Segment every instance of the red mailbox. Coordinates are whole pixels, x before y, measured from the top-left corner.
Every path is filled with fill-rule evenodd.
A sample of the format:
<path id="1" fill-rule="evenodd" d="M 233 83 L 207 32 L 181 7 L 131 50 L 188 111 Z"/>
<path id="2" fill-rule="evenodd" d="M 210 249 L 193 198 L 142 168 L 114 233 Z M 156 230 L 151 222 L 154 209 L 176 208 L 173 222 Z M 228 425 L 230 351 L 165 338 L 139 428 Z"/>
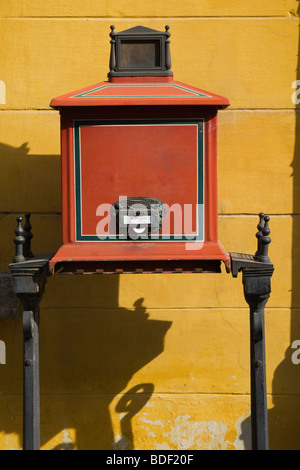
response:
<path id="1" fill-rule="evenodd" d="M 217 111 L 228 106 L 230 101 L 223 97 L 174 80 L 171 68 L 169 45 L 169 27 L 163 32 L 139 26 L 117 34 L 111 26 L 111 53 L 108 80 L 53 99 L 50 106 L 60 110 L 61 121 L 62 177 L 62 210 L 63 244 L 50 261 L 50 270 L 98 272 L 220 271 L 221 260 L 230 270 L 230 258 L 218 240 L 217 181 Z"/>

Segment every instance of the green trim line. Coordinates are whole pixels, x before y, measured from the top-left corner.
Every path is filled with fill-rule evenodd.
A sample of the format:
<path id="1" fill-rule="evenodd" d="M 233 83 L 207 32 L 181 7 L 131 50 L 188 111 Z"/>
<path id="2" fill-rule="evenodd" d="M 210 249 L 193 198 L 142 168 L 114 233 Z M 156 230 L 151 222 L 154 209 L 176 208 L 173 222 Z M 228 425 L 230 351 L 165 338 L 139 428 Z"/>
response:
<path id="1" fill-rule="evenodd" d="M 75 223 L 76 241 L 115 242 L 113 241 L 126 242 L 149 242 L 174 241 L 179 242 L 204 241 L 204 121 L 201 119 L 197 121 L 192 120 L 176 121 L 160 121 L 156 120 L 146 121 L 132 121 L 134 120 L 122 121 L 82 120 L 73 120 L 74 136 L 74 161 L 75 183 Z M 197 198 L 198 196 L 198 228 L 197 235 L 169 235 L 165 234 L 161 235 L 154 235 L 153 238 L 133 240 L 124 240 L 121 235 L 109 235 L 106 239 L 102 239 L 96 235 L 82 235 L 82 222 L 81 214 L 82 210 L 81 201 L 81 173 L 80 128 L 86 126 L 96 126 L 107 125 L 111 126 L 118 125 L 132 125 L 136 126 L 141 125 L 148 125 L 197 125 L 198 129 L 198 160 L 197 164 L 198 170 L 198 177 L 197 181 L 198 191 Z"/>
<path id="2" fill-rule="evenodd" d="M 87 98 L 85 97 L 92 98 L 180 98 L 182 97 L 187 98 L 200 97 L 209 98 L 210 96 L 185 87 L 179 85 L 159 84 L 154 84 L 148 85 L 143 84 L 133 85 L 126 84 L 122 85 L 104 85 L 82 93 L 72 96 L 71 99 L 76 98 Z M 97 91 L 100 91 L 106 88 L 112 88 L 121 87 L 125 88 L 128 87 L 132 88 L 137 87 L 170 87 L 179 89 L 189 93 L 189 95 L 143 95 L 95 95 L 91 96 L 91 94 Z"/>

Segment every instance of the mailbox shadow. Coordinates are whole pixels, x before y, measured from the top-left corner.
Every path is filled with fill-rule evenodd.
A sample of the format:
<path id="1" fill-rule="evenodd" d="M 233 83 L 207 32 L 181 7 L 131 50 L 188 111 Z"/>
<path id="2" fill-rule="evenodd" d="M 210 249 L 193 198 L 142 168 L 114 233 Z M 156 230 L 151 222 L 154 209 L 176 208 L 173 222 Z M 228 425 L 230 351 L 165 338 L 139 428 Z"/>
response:
<path id="1" fill-rule="evenodd" d="M 25 142 L 19 147 L 14 147 L 0 142 L 0 191 L 2 207 L 3 211 L 8 212 L 11 207 L 13 212 L 19 211 L 46 212 L 51 213 L 61 212 L 61 184 L 60 155 L 34 155 L 30 153 L 29 143 Z M 37 210 L 33 210 L 33 205 Z"/>
<path id="2" fill-rule="evenodd" d="M 136 300 L 132 309 L 122 308 L 115 305 L 118 295 L 119 275 L 100 276 L 85 276 L 84 284 L 92 289 L 96 288 L 95 279 L 97 277 L 98 289 L 102 278 L 107 278 L 104 285 L 110 284 L 110 294 L 115 288 L 116 298 L 110 297 L 112 303 L 111 308 L 67 308 L 41 311 L 40 348 L 41 418 L 41 447 L 57 436 L 58 443 L 53 449 L 111 450 L 126 450 L 135 448 L 132 419 L 147 403 L 154 391 L 154 384 L 146 380 L 153 377 L 142 374 L 147 382 L 138 383 L 126 390 L 129 383 L 136 373 L 162 353 L 164 349 L 164 338 L 172 323 L 168 321 L 150 319 L 142 298 Z M 72 278 L 80 291 L 80 276 L 60 276 L 60 282 L 64 282 L 63 278 Z M 77 441 L 68 435 L 62 438 L 61 433 L 65 434 L 65 429 L 72 429 Z M 51 331 L 51 344 L 47 331 Z M 50 278 L 47 288 L 49 290 L 51 282 Z"/>
<path id="3" fill-rule="evenodd" d="M 117 404 L 115 409 L 118 413 L 122 413 L 121 424 L 121 437 L 119 441 L 115 442 L 115 449 L 119 449 L 122 450 L 126 448 L 134 449 L 134 437 L 132 429 L 132 417 L 136 414 L 146 405 L 150 398 L 154 390 L 154 385 L 151 383 L 145 383 L 133 387 L 124 394 L 121 398 Z"/>
<path id="4" fill-rule="evenodd" d="M 53 252 L 61 243 L 61 224 L 60 220 L 61 208 L 61 170 L 60 155 L 34 155 L 30 153 L 30 143 L 26 142 L 18 147 L 14 147 L 0 142 L 0 175 L 1 227 L 2 245 L 0 251 L 0 272 L 8 272 L 8 265 L 13 259 L 15 248 L 13 241 L 16 224 L 16 216 L 22 216 L 27 212 L 36 213 L 33 228 L 35 253 Z"/>

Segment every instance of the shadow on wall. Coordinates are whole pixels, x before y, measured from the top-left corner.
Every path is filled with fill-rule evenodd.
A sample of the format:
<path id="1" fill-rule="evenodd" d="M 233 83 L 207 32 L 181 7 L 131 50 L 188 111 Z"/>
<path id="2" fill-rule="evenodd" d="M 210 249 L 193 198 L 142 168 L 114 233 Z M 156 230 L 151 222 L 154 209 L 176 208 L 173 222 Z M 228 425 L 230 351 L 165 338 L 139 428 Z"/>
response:
<path id="1" fill-rule="evenodd" d="M 120 423 L 121 435 L 115 437 L 110 412 L 110 406 L 115 397 L 124 391 L 128 383 L 135 373 L 163 352 L 165 336 L 172 322 L 149 319 L 142 297 L 136 301 L 133 310 L 113 306 L 104 309 L 68 308 L 43 311 L 41 315 L 41 384 L 41 445 L 46 443 L 61 431 L 67 428 L 76 429 L 76 443 L 60 443 L 56 449 L 77 447 L 79 449 L 134 449 L 134 437 L 131 424 L 133 416 L 145 406 L 154 391 L 154 385 L 150 383 L 139 383 L 122 395 L 115 408 L 116 413 L 120 413 Z M 75 281 L 72 288 L 78 289 L 76 296 L 87 296 L 79 276 L 71 276 Z M 85 288 L 97 289 L 94 275 L 84 282 Z M 118 289 L 118 276 L 112 275 L 104 283 L 113 283 L 117 295 Z M 116 304 L 118 296 L 109 298 Z M 98 278 L 98 288 L 102 281 Z"/>
<path id="2" fill-rule="evenodd" d="M 31 155 L 28 142 L 24 142 L 20 147 L 13 147 L 0 142 L 0 204 L 1 202 L 0 212 L 8 213 L 10 212 L 15 213 L 19 211 L 22 213 L 28 211 L 42 213 L 61 213 L 61 178 L 60 155 Z"/>
<path id="3" fill-rule="evenodd" d="M 300 418 L 300 376 L 299 371 L 300 365 L 294 365 L 291 359 L 295 350 L 291 348 L 287 348 L 284 361 L 279 364 L 274 374 L 272 385 L 272 390 L 267 390 L 268 395 L 272 392 L 273 407 L 268 409 L 269 443 L 270 450 L 298 450 L 300 447 L 299 440 Z M 245 450 L 251 450 L 251 416 L 242 422 L 240 439 L 244 441 Z"/>
<path id="4" fill-rule="evenodd" d="M 18 300 L 13 291 L 12 281 L 8 267 L 15 254 L 15 246 L 13 242 L 16 226 L 16 215 L 22 215 L 29 210 L 37 213 L 35 216 L 34 241 L 36 252 L 42 253 L 47 251 L 52 252 L 61 244 L 61 222 L 60 211 L 61 185 L 60 155 L 30 155 L 30 149 L 27 141 L 17 148 L 0 142 L 0 231 L 1 235 L 0 252 L 0 320 L 17 318 L 20 312 Z M 53 209 L 54 213 L 49 214 Z"/>
<path id="5" fill-rule="evenodd" d="M 148 402 L 154 391 L 154 384 L 149 382 L 149 372 L 142 372 L 136 380 L 128 386 L 129 382 L 135 374 L 163 352 L 165 337 L 173 322 L 151 319 L 141 298 L 136 301 L 132 309 L 118 307 L 119 275 L 95 275 L 91 276 L 75 275 L 57 275 L 48 279 L 46 291 L 41 304 L 40 325 L 40 393 L 41 415 L 41 446 L 47 449 L 111 450 L 129 450 L 135 448 L 134 430 L 132 426 L 132 419 Z M 8 351 L 8 361 L 1 371 L 1 395 L 0 405 L 2 424 L 1 429 L 13 443 L 13 438 L 8 437 L 17 435 L 22 448 L 22 323 L 20 318 L 11 322 L 4 322 L 8 331 L 7 341 Z"/>
<path id="6" fill-rule="evenodd" d="M 15 233 L 17 216 L 22 216 L 28 211 L 34 214 L 34 248 L 36 253 L 54 252 L 61 244 L 61 172 L 60 155 L 34 155 L 30 154 L 29 144 L 26 142 L 19 147 L 13 147 L 0 142 L 0 231 L 1 235 L 0 258 L 0 273 L 8 272 L 8 264 L 12 261 L 15 250 L 13 240 Z M 1 304 L 0 311 L 0 318 L 9 317 L 9 305 L 4 307 L 5 300 L 2 299 L 3 291 L 0 295 Z M 14 306 L 15 311 L 13 317 L 18 313 Z"/>
<path id="7" fill-rule="evenodd" d="M 295 135 L 294 156 L 292 165 L 293 191 L 293 215 L 292 252 L 286 255 L 292 257 L 292 286 L 291 309 L 291 318 L 290 347 L 286 349 L 285 358 L 279 365 L 274 374 L 272 386 L 273 404 L 273 408 L 268 410 L 269 425 L 270 449 L 299 450 L 300 448 L 299 436 L 300 430 L 300 364 L 295 364 L 292 360 L 292 356 L 295 351 L 292 347 L 293 342 L 300 339 L 300 322 L 299 318 L 300 308 L 300 291 L 299 287 L 300 279 L 300 218 L 299 220 L 300 207 L 299 203 L 300 199 L 300 120 L 299 115 L 300 105 L 297 104 L 295 114 Z M 298 58 L 297 75 L 296 79 L 300 81 L 300 36 L 299 34 L 298 49 Z M 298 6 L 298 16 L 300 13 L 300 6 Z M 291 87 L 291 96 L 294 90 Z M 281 266 L 275 267 L 279 270 Z M 282 277 L 285 274 L 281 272 Z M 269 354 L 273 353 L 269 350 Z"/>

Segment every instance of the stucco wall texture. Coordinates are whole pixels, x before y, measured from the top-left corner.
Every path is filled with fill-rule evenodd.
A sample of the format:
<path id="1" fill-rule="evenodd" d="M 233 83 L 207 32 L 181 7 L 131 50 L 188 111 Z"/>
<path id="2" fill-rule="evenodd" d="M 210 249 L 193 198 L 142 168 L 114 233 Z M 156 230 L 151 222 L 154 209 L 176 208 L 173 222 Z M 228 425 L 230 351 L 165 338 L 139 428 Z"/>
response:
<path id="1" fill-rule="evenodd" d="M 271 296 L 266 309 L 266 350 L 270 449 L 300 449 L 300 364 L 292 360 L 294 341 L 300 340 L 299 238 L 300 232 L 300 128 L 299 107 L 292 98 L 293 84 L 300 76 L 298 61 L 299 39 L 299 2 L 295 0 L 238 0 L 174 1 L 102 0 L 0 0 L 0 255 L 0 339 L 6 345 L 6 364 L 0 364 L 0 449 L 22 449 L 22 325 L 17 303 L 11 290 L 8 266 L 14 255 L 13 239 L 17 216 L 30 211 L 34 236 L 32 244 L 35 253 L 55 252 L 61 244 L 60 114 L 48 106 L 52 98 L 105 80 L 108 72 L 110 24 L 114 24 L 117 32 L 138 25 L 163 30 L 166 24 L 170 24 L 172 67 L 175 79 L 230 98 L 231 107 L 219 113 L 218 156 L 219 239 L 227 251 L 255 253 L 257 214 L 262 211 L 269 215 L 272 241 L 269 254 L 275 266 Z M 250 449 L 250 378 L 249 311 L 244 299 L 241 278 L 234 279 L 223 270 L 222 274 L 163 274 L 88 276 L 54 276 L 49 279 L 41 305 L 40 346 L 41 417 L 41 449 Z"/>

